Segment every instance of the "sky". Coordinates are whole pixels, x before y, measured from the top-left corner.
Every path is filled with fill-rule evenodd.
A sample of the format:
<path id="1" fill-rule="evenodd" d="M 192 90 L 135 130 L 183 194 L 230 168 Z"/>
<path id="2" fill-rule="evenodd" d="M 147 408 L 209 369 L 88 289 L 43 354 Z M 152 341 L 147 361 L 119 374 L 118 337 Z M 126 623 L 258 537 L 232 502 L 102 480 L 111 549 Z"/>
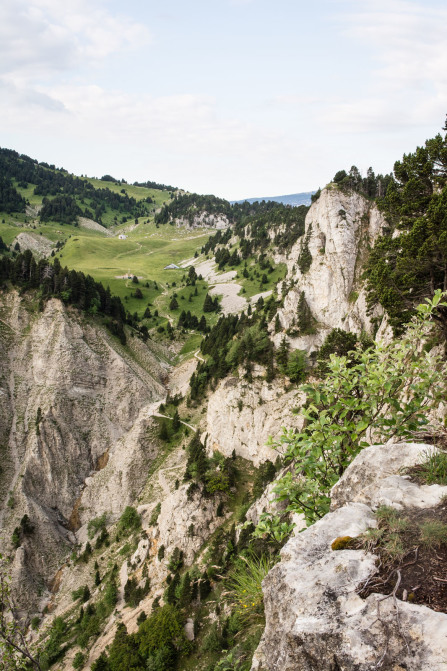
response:
<path id="1" fill-rule="evenodd" d="M 314 190 L 330 181 L 336 171 L 356 165 L 364 174 L 370 165 L 377 172 L 390 172 L 396 160 L 442 130 L 447 112 L 447 5 L 444 0 L 319 0 L 313 3 L 296 0 L 130 0 L 123 2 L 93 0 L 2 0 L 0 7 L 0 145 L 79 174 L 100 177 L 106 173 L 130 182 L 152 180 L 200 193 L 211 193 L 229 199 L 279 195 Z"/>

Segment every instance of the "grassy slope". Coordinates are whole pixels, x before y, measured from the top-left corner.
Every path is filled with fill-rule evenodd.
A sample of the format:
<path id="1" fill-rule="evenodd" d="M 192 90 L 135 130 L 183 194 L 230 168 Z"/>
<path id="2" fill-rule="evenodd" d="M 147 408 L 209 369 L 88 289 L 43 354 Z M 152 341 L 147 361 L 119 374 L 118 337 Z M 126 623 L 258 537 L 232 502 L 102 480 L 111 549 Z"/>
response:
<path id="1" fill-rule="evenodd" d="M 174 229 L 170 226 L 164 226 L 157 229 L 153 223 L 139 225 L 131 231 L 127 231 L 128 238 L 121 241 L 118 237 L 106 238 L 100 235 L 93 236 L 84 234 L 84 229 L 76 229 L 76 235 L 70 238 L 64 248 L 58 256 L 62 264 L 89 274 L 110 287 L 112 292 L 126 301 L 125 305 L 132 312 L 142 313 L 149 302 L 167 312 L 170 294 L 176 289 L 167 291 L 166 285 L 175 282 L 179 288 L 182 278 L 185 274 L 185 270 L 164 270 L 165 266 L 171 263 L 178 264 L 187 258 L 191 258 L 207 239 L 209 232 L 193 232 L 182 229 Z M 131 296 L 137 285 L 126 279 L 118 279 L 117 276 L 128 274 L 139 276 L 143 299 L 136 299 Z M 157 296 L 166 292 L 160 299 L 160 305 L 154 303 Z M 153 287 L 154 280 L 159 286 L 158 292 Z M 150 281 L 150 289 L 144 286 L 145 281 Z M 191 308 L 187 301 L 180 301 L 187 305 Z"/>
<path id="2" fill-rule="evenodd" d="M 169 196 L 169 192 L 156 189 L 152 189 L 136 186 L 130 184 L 109 182 L 93 178 L 86 178 L 86 180 L 92 184 L 96 189 L 101 188 L 109 188 L 112 192 L 121 193 L 123 188 L 129 197 L 134 197 L 137 201 L 145 198 L 150 197 L 155 201 L 155 205 L 158 209 L 165 202 L 170 199 Z"/>
<path id="3" fill-rule="evenodd" d="M 62 225 L 56 222 L 51 222 L 41 225 L 39 220 L 24 213 L 18 213 L 8 214 L 0 211 L 0 235 L 7 244 L 11 243 L 20 232 L 37 232 L 55 242 L 59 240 L 64 241 L 71 235 L 79 234 L 79 228 L 72 226 Z M 170 200 L 170 192 L 160 190 L 134 186 L 127 184 L 115 183 L 92 178 L 84 178 L 96 188 L 107 188 L 114 192 L 120 193 L 124 189 L 127 194 L 139 201 L 150 196 L 155 202 L 147 206 L 152 214 L 141 218 L 142 221 L 149 220 L 155 210 L 159 208 L 166 202 Z M 26 188 L 20 188 L 14 179 L 13 184 L 20 194 L 34 207 L 42 204 L 43 196 L 33 194 L 35 185 L 30 183 Z M 109 207 L 103 217 L 103 223 L 111 227 L 114 223 L 115 213 Z M 104 236 L 94 232 L 83 229 L 81 234 L 85 237 Z M 79 203 L 82 209 L 90 203 Z M 121 222 L 121 216 L 118 216 L 118 221 Z"/>
<path id="4" fill-rule="evenodd" d="M 247 269 L 249 273 L 249 277 L 244 279 L 243 274 L 244 267 L 243 263 L 237 267 L 238 275 L 235 281 L 241 285 L 245 291 L 243 294 L 247 299 L 259 293 L 275 289 L 277 283 L 286 276 L 287 270 L 286 265 L 282 263 L 274 266 L 274 270 L 270 273 L 261 269 L 259 263 L 251 256 L 247 261 Z M 264 273 L 267 277 L 268 283 L 261 285 L 260 280 Z"/>

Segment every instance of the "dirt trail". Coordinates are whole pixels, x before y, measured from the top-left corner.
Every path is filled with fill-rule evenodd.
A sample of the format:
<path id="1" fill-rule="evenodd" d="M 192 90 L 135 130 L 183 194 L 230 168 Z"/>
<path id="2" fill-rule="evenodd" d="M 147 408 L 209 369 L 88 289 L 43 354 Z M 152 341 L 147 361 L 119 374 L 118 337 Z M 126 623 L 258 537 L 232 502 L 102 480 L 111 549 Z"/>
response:
<path id="1" fill-rule="evenodd" d="M 163 291 L 162 290 L 162 294 L 158 295 L 154 300 L 154 305 L 159 312 L 159 315 L 163 317 L 167 318 L 171 325 L 172 327 L 174 324 L 174 319 L 168 314 L 164 312 L 162 314 L 161 309 L 160 307 L 159 309 L 159 300 L 169 294 L 169 292 L 166 286 L 159 282 L 158 284 L 162 287 Z"/>
<path id="2" fill-rule="evenodd" d="M 233 281 L 237 275 L 237 271 L 233 270 L 223 273 L 219 273 L 214 259 L 203 260 L 197 259 L 186 259 L 180 263 L 180 267 L 186 268 L 189 265 L 194 265 L 196 269 L 197 274 L 202 276 L 212 287 L 210 290 L 210 295 L 215 295 L 222 296 L 221 306 L 223 315 L 240 313 L 248 308 L 248 302 L 244 297 L 239 295 L 243 286 Z"/>
<path id="3" fill-rule="evenodd" d="M 178 470 L 183 467 L 184 463 L 177 465 L 159 470 L 158 475 L 158 480 L 161 487 L 163 491 L 166 496 L 170 496 L 171 492 L 168 482 L 163 473 L 174 470 Z"/>
<path id="4" fill-rule="evenodd" d="M 168 419 L 172 421 L 173 418 L 169 416 L 167 416 L 157 412 L 153 412 L 151 416 L 163 418 Z M 196 430 L 196 428 L 191 425 L 187 423 L 182 420 L 179 422 L 190 429 L 195 432 Z"/>
<path id="5" fill-rule="evenodd" d="M 114 258 L 118 259 L 130 254 L 133 254 L 137 251 L 138 251 L 142 249 L 142 244 L 134 240 L 131 240 L 131 242 L 132 242 L 138 246 L 138 249 L 136 250 L 134 249 L 120 253 Z"/>

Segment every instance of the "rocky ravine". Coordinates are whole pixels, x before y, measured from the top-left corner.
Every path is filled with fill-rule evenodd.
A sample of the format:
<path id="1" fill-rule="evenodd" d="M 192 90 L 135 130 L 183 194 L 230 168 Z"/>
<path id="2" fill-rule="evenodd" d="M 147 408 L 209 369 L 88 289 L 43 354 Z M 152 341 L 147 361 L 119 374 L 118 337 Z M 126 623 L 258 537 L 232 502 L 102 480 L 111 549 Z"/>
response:
<path id="1" fill-rule="evenodd" d="M 149 355 L 153 376 L 122 351 L 106 331 L 91 325 L 76 311 L 67 309 L 55 298 L 47 303 L 43 312 L 39 313 L 15 292 L 0 295 L 0 442 L 2 446 L 1 505 L 2 548 L 11 551 L 11 534 L 26 513 L 34 525 L 33 533 L 25 537 L 16 555 L 14 570 L 15 576 L 30 605 L 33 596 L 47 587 L 74 540 L 74 532 L 93 517 L 107 510 L 112 521 L 120 515 L 124 507 L 134 500 L 146 477 L 148 464 L 155 455 L 155 449 L 149 442 L 147 429 L 152 421 L 146 407 L 165 397 L 164 379 L 165 371 L 153 355 Z"/>
<path id="2" fill-rule="evenodd" d="M 316 671 L 368 671 L 379 668 L 388 671 L 445 671 L 447 667 L 447 615 L 424 606 L 384 597 L 374 593 L 363 600 L 356 592 L 358 585 L 377 572 L 375 555 L 361 550 L 332 551 L 331 544 L 335 538 L 342 536 L 357 536 L 369 528 L 378 526 L 373 510 L 383 504 L 399 508 L 430 508 L 436 506 L 447 494 L 447 488 L 436 485 L 420 487 L 398 473 L 400 469 L 418 463 L 432 446 L 402 443 L 394 445 L 372 446 L 364 450 L 351 464 L 333 490 L 333 511 L 288 542 L 281 552 L 282 561 L 272 569 L 263 584 L 266 616 L 266 626 L 264 636 L 253 660 L 252 671 Z"/>
<path id="3" fill-rule="evenodd" d="M 305 233 L 285 257 L 278 255 L 275 261 L 287 263 L 287 283 L 293 282 L 294 286 L 285 297 L 283 309 L 279 311 L 280 321 L 284 329 L 292 328 L 297 315 L 297 307 L 301 292 L 304 292 L 305 298 L 318 325 L 316 334 L 291 339 L 294 347 L 310 350 L 320 346 L 329 332 L 336 327 L 359 333 L 363 329 L 371 333 L 372 328 L 361 280 L 362 268 L 370 246 L 378 236 L 385 222 L 376 205 L 356 192 L 346 193 L 336 188 L 328 187 L 322 191 L 320 197 L 311 207 L 306 217 Z M 299 257 L 306 243 L 312 258 L 310 269 L 302 273 L 299 267 Z M 275 339 L 279 342 L 282 336 L 278 333 Z"/>

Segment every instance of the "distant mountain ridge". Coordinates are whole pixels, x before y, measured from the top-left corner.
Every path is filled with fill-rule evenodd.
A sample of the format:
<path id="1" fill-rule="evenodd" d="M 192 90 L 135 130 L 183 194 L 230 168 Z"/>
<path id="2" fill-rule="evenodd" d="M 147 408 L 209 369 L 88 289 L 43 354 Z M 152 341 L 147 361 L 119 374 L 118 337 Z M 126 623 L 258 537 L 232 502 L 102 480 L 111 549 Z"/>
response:
<path id="1" fill-rule="evenodd" d="M 271 201 L 276 202 L 295 207 L 302 205 L 306 205 L 307 206 L 311 204 L 311 196 L 317 191 L 313 191 L 309 192 L 304 192 L 286 195 L 269 197 L 248 198 L 244 199 L 235 201 L 230 201 L 231 204 L 240 203 L 246 202 L 253 203 L 257 201 Z"/>

